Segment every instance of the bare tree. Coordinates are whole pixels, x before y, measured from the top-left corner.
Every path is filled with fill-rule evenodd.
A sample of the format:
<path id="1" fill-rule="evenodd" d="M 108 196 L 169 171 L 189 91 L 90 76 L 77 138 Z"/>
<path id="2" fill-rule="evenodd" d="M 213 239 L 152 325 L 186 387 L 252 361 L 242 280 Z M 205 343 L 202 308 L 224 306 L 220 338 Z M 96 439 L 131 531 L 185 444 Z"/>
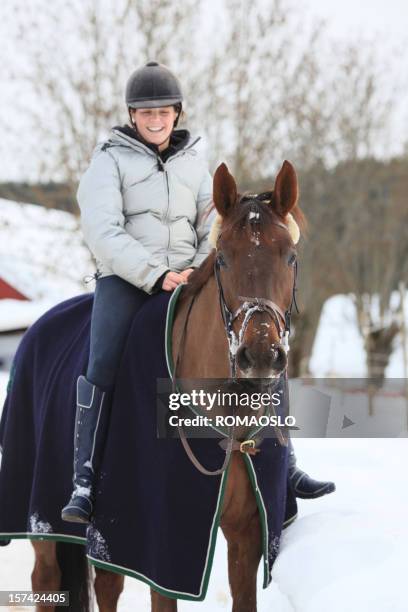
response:
<path id="1" fill-rule="evenodd" d="M 402 190 L 401 181 L 388 182 L 393 170 L 373 161 L 384 155 L 396 106 L 395 90 L 387 81 L 387 64 L 373 45 L 354 43 L 330 48 L 324 37 L 324 24 L 307 22 L 295 2 L 288 0 L 222 0 L 213 33 L 206 31 L 198 21 L 209 5 L 199 0 L 174 3 L 169 0 L 75 0 L 71 2 L 38 0 L 9 0 L 0 7 L 0 25 L 12 47 L 3 66 L 6 79 L 13 84 L 17 123 L 1 116 L 8 142 L 15 145 L 16 159 L 23 159 L 25 176 L 32 179 L 68 181 L 74 188 L 96 142 L 107 135 L 109 127 L 127 120 L 123 95 L 125 82 L 131 71 L 151 58 L 169 65 L 181 77 L 188 102 L 189 126 L 205 128 L 211 168 L 221 159 L 227 161 L 242 188 L 271 187 L 271 176 L 286 157 L 295 163 L 301 178 L 301 202 L 310 221 L 309 240 L 303 254 L 300 280 L 302 319 L 297 320 L 292 355 L 295 373 L 306 368 L 324 300 L 335 293 L 349 292 L 356 296 L 359 320 L 367 320 L 366 296 L 380 296 L 385 322 L 396 320 L 389 317 L 392 291 L 403 272 L 398 262 L 407 257 L 400 244 L 406 244 L 404 208 L 395 190 Z M 375 323 L 370 321 L 367 328 L 374 329 Z"/>
<path id="2" fill-rule="evenodd" d="M 221 158 L 227 159 L 239 183 L 244 186 L 271 175 L 286 156 L 296 162 L 298 158 L 298 143 L 291 139 L 298 100 L 307 98 L 310 82 L 299 74 L 301 65 L 305 74 L 317 70 L 317 47 L 320 35 L 320 25 L 308 29 L 302 22 L 301 13 L 295 9 L 293 3 L 282 0 L 276 0 L 266 3 L 248 0 L 225 0 L 223 18 L 219 26 L 220 33 L 206 68 L 207 75 L 204 79 L 208 95 L 202 97 L 202 115 L 206 117 L 205 128 L 213 147 L 210 153 L 212 164 Z"/>
<path id="3" fill-rule="evenodd" d="M 368 376 L 382 381 L 401 323 L 401 306 L 398 291 L 399 281 L 408 279 L 408 210 L 406 206 L 406 190 L 408 186 L 408 162 L 403 159 L 386 162 L 370 158 L 343 162 L 331 170 L 316 167 L 300 176 L 303 189 L 302 201 L 309 213 L 310 230 L 307 242 L 302 249 L 300 273 L 300 294 L 301 316 L 295 320 L 295 333 L 291 358 L 293 370 L 296 374 L 306 372 L 322 305 L 328 297 L 341 293 L 350 295 L 354 301 L 358 327 L 365 344 Z"/>
<path id="4" fill-rule="evenodd" d="M 310 133 L 316 137 L 323 153 L 321 162 L 312 154 L 311 163 L 302 165 L 301 180 L 301 198 L 310 222 L 310 236 L 302 257 L 302 272 L 300 284 L 303 315 L 297 322 L 292 357 L 294 372 L 306 371 L 323 301 L 335 293 L 349 293 L 354 296 L 360 328 L 365 338 L 368 364 L 372 363 L 373 339 L 369 339 L 369 329 L 376 330 L 388 319 L 387 331 L 397 315 L 391 315 L 390 304 L 392 293 L 404 273 L 400 264 L 400 244 L 407 244 L 406 223 L 401 201 L 396 192 L 398 183 L 388 165 L 375 160 L 386 152 L 391 120 L 395 112 L 392 87 L 384 88 L 387 64 L 377 58 L 374 47 L 368 45 L 359 47 L 352 43 L 336 49 L 331 58 L 331 71 L 320 77 L 325 83 L 319 105 L 309 113 L 310 118 L 319 114 L 324 118 L 316 122 L 316 126 L 326 126 L 324 134 L 319 129 Z M 383 316 L 374 323 L 372 303 L 379 295 Z M 381 358 L 385 368 L 389 356 Z M 378 349 L 381 335 L 376 334 Z"/>
<path id="5" fill-rule="evenodd" d="M 29 3 L 18 0 L 10 0 L 1 10 L 3 25 L 14 48 L 7 70 L 7 78 L 17 86 L 20 95 L 14 100 L 19 119 L 18 132 L 24 131 L 26 145 L 31 147 L 34 154 L 28 157 L 30 164 L 27 168 L 27 156 L 21 156 L 26 164 L 25 173 L 32 179 L 45 181 L 50 179 L 67 181 L 74 186 L 89 159 L 93 146 L 105 135 L 111 126 L 127 120 L 124 93 L 125 83 L 132 70 L 152 58 L 184 71 L 187 57 L 191 63 L 195 49 L 188 48 L 200 0 L 184 0 L 182 9 L 167 0 L 156 1 L 116 0 L 73 0 L 69 4 L 60 0 L 50 3 L 43 0 L 34 0 Z"/>

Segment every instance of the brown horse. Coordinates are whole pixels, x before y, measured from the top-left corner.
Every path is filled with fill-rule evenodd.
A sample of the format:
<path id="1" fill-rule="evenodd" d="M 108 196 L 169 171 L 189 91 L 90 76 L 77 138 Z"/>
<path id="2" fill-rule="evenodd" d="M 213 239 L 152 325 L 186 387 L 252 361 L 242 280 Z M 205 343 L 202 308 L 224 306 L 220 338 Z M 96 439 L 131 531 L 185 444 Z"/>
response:
<path id="1" fill-rule="evenodd" d="M 271 379 L 282 373 L 287 368 L 287 355 L 284 337 L 293 297 L 295 274 L 296 250 L 290 225 L 297 227 L 293 220 L 302 221 L 302 214 L 297 205 L 298 195 L 297 177 L 293 165 L 285 161 L 276 179 L 274 190 L 255 196 L 238 194 L 234 179 L 223 163 L 217 170 L 214 177 L 213 199 L 218 215 L 218 228 L 213 237 L 215 247 L 199 269 L 191 275 L 188 284 L 181 294 L 173 330 L 173 357 L 177 367 L 177 376 L 185 379 L 237 377 Z M 241 451 L 232 450 L 220 524 L 228 544 L 228 570 L 234 612 L 256 612 L 256 576 L 262 553 L 260 521 L 256 502 Z M 61 574 L 58 564 L 56 542 L 32 542 L 37 556 L 31 582 L 34 590 L 59 589 Z M 117 600 L 123 588 L 123 576 L 96 568 L 95 590 L 100 612 L 114 612 L 117 608 Z M 176 612 L 178 602 L 151 590 L 152 612 Z"/>

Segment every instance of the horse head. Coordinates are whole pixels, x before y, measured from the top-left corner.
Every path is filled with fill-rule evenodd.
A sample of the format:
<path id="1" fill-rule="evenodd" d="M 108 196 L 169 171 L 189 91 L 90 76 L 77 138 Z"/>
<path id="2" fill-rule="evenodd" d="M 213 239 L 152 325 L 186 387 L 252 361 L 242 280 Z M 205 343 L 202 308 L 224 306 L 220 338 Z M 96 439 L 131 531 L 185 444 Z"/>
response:
<path id="1" fill-rule="evenodd" d="M 286 160 L 276 178 L 273 190 L 257 194 L 239 194 L 235 181 L 225 164 L 219 165 L 214 176 L 213 199 L 218 214 L 209 239 L 215 248 L 214 269 L 219 291 L 221 309 L 229 343 L 232 375 L 241 378 L 254 378 L 267 379 L 279 377 L 287 367 L 288 339 L 292 306 L 295 300 L 297 257 L 296 244 L 299 238 L 299 227 L 297 222 L 302 220 L 303 216 L 298 206 L 298 184 L 295 168 Z"/>

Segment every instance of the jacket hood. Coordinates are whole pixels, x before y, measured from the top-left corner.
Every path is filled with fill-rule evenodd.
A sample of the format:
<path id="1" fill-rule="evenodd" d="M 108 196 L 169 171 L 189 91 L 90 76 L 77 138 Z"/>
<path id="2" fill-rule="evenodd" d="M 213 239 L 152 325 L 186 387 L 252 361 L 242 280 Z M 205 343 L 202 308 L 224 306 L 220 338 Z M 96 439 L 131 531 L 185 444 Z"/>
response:
<path id="1" fill-rule="evenodd" d="M 134 129 L 127 125 L 122 126 L 115 126 L 112 130 L 112 134 L 108 142 L 109 144 L 131 146 L 136 149 L 147 151 L 156 156 L 160 156 L 164 161 L 169 157 L 179 151 L 191 147 L 200 140 L 200 137 L 192 138 L 189 131 L 185 129 L 177 129 L 172 132 L 169 145 L 166 149 L 160 152 L 157 145 L 145 141 Z"/>

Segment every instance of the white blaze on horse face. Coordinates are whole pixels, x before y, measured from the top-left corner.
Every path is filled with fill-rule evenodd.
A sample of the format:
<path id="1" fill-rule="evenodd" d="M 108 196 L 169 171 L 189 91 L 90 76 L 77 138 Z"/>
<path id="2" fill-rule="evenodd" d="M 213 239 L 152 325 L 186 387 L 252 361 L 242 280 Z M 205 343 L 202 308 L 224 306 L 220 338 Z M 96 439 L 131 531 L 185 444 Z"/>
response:
<path id="1" fill-rule="evenodd" d="M 252 243 L 259 247 L 260 243 L 260 239 L 259 238 L 260 236 L 260 232 L 258 231 L 253 231 L 250 239 Z"/>
<path id="2" fill-rule="evenodd" d="M 251 239 L 250 237 L 251 242 L 257 246 L 257 248 L 260 244 L 260 231 L 257 229 L 253 229 L 251 233 Z M 250 211 L 248 215 L 248 219 L 251 224 L 252 219 L 256 219 L 258 223 L 259 221 L 260 216 L 259 212 L 251 211 Z"/>

